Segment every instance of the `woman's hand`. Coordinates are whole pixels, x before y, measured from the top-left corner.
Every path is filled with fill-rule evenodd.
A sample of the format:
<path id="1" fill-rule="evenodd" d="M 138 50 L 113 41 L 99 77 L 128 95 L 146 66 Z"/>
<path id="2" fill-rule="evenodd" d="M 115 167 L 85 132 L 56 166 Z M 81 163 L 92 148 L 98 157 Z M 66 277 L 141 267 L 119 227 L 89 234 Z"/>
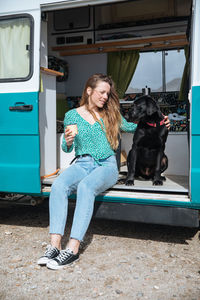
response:
<path id="1" fill-rule="evenodd" d="M 65 137 L 65 141 L 66 141 L 68 147 L 70 147 L 73 143 L 75 136 L 72 131 L 72 130 L 66 127 L 64 137 Z"/>
<path id="2" fill-rule="evenodd" d="M 164 120 L 165 126 L 166 126 L 169 131 L 170 129 L 170 121 L 168 117 L 169 116 L 164 116 Z"/>

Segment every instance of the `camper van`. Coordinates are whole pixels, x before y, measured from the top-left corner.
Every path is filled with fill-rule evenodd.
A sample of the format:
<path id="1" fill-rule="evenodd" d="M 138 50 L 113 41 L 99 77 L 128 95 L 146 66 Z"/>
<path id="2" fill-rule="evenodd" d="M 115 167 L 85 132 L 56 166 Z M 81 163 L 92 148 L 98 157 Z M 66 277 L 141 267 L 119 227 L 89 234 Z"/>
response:
<path id="1" fill-rule="evenodd" d="M 169 161 L 168 167 L 164 174 L 166 180 L 162 186 L 153 185 L 151 181 L 138 178 L 131 187 L 119 182 L 108 190 L 96 197 L 94 217 L 178 226 L 199 227 L 200 191 L 200 126 L 198 122 L 200 110 L 200 0 L 135 0 L 131 1 L 113 0 L 39 0 L 32 1 L 18 0 L 7 0 L 0 3 L 0 154 L 0 200 L 10 202 L 25 195 L 37 199 L 49 196 L 53 181 L 70 163 L 74 157 L 74 153 L 64 153 L 61 148 L 64 115 L 69 110 L 78 106 L 82 91 L 87 78 L 94 73 L 104 73 L 112 76 L 119 94 L 121 112 L 127 119 L 129 110 L 135 99 L 147 91 L 157 102 L 164 115 L 168 115 L 171 125 L 166 145 L 166 151 Z M 127 156 L 132 144 L 133 134 L 122 132 L 117 154 L 120 179 L 127 173 Z M 128 70 L 123 66 L 128 63 Z M 71 199 L 75 201 L 75 193 Z"/>

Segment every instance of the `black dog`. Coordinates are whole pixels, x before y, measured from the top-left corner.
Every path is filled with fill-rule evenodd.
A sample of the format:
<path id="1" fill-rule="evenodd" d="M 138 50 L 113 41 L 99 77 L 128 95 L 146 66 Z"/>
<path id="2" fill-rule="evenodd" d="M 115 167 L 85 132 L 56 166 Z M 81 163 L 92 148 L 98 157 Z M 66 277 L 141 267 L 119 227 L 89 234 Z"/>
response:
<path id="1" fill-rule="evenodd" d="M 153 185 L 162 185 L 165 177 L 160 174 L 167 169 L 168 165 L 168 159 L 164 152 L 166 140 L 167 140 L 168 130 L 164 123 L 164 117 L 159 108 L 158 104 L 149 96 L 142 96 L 134 101 L 133 105 L 130 110 L 129 114 L 131 122 L 138 122 L 137 128 L 134 134 L 132 148 L 129 152 L 127 160 L 128 173 L 125 182 L 126 185 L 134 185 L 134 178 L 140 176 L 146 179 L 153 179 Z"/>

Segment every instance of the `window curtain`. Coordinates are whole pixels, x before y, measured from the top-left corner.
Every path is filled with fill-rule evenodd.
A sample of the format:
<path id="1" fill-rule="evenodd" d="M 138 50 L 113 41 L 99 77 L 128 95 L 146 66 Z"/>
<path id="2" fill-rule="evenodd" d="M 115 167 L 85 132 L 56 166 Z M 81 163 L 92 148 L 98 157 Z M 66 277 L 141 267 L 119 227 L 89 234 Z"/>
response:
<path id="1" fill-rule="evenodd" d="M 119 98 L 123 98 L 124 95 L 127 89 L 135 71 L 139 58 L 139 50 L 127 50 L 129 51 L 109 52 L 107 58 L 107 74 L 112 77 L 113 80 L 115 84 L 116 90 L 118 94 Z"/>
<path id="2" fill-rule="evenodd" d="M 187 101 L 188 99 L 189 83 L 189 46 L 185 46 L 184 48 L 185 56 L 186 60 L 185 65 L 181 82 L 179 95 L 178 100 L 183 101 Z"/>
<path id="3" fill-rule="evenodd" d="M 0 22 L 0 79 L 13 78 L 24 78 L 28 76 L 29 72 L 29 62 L 30 60 L 29 56 L 29 52 L 26 46 L 30 46 L 30 22 L 28 18 L 21 18 L 23 19 L 4 20 Z"/>

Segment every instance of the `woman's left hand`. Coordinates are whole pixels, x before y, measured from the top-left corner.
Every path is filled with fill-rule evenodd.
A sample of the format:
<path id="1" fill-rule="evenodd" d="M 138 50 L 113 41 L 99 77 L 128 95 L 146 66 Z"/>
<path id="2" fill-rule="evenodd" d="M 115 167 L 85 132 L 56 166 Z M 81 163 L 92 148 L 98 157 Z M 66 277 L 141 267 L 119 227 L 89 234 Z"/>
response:
<path id="1" fill-rule="evenodd" d="M 164 120 L 165 126 L 166 126 L 169 131 L 170 129 L 170 121 L 168 117 L 169 116 L 164 116 Z"/>

